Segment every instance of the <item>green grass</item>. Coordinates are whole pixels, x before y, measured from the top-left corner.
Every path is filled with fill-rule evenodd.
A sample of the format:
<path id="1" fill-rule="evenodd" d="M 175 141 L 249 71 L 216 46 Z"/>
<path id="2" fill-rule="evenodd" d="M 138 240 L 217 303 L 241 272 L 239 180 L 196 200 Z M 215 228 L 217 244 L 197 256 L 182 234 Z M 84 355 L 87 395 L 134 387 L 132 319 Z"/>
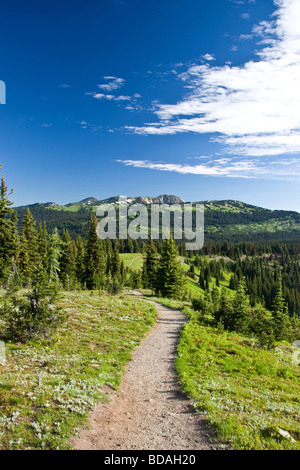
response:
<path id="1" fill-rule="evenodd" d="M 107 401 L 107 389 L 118 389 L 125 365 L 130 359 L 132 351 L 154 323 L 156 314 L 152 305 L 134 298 L 113 297 L 83 291 L 79 292 L 65 292 L 60 303 L 69 318 L 64 327 L 57 333 L 54 344 L 32 343 L 28 345 L 6 343 L 6 365 L 0 365 L 0 449 L 68 449 L 68 439 L 87 418 L 88 412 L 93 409 L 97 402 Z"/>
<path id="2" fill-rule="evenodd" d="M 120 253 L 120 258 L 122 262 L 123 260 L 125 268 L 126 267 L 130 267 L 130 269 L 135 270 L 142 269 L 143 263 L 143 255 L 140 253 Z"/>
<path id="3" fill-rule="evenodd" d="M 200 295 L 204 293 L 204 292 L 201 288 L 198 282 L 198 280 L 194 280 L 190 278 L 187 278 L 186 289 L 189 293 L 190 292 L 192 297 L 199 297 Z"/>
<path id="4" fill-rule="evenodd" d="M 67 212 L 71 212 L 76 213 L 83 209 L 87 211 L 87 212 L 96 213 L 97 207 L 99 206 L 84 205 L 84 206 L 78 203 L 79 204 L 74 203 L 66 206 L 60 206 L 62 205 L 46 207 L 45 210 L 53 210 Z"/>
<path id="5" fill-rule="evenodd" d="M 299 383 L 300 373 L 299 366 L 292 363 L 292 349 L 284 344 L 279 345 L 275 351 L 262 350 L 257 347 L 254 341 L 230 332 L 220 332 L 214 328 L 202 325 L 197 320 L 190 320 L 183 328 L 178 348 L 178 357 L 176 365 L 180 381 L 185 391 L 195 402 L 198 411 L 204 414 L 217 431 L 219 438 L 236 449 L 257 450 L 269 450 L 300 449 L 300 396 Z M 280 435 L 280 430 L 288 431 L 295 441 Z"/>
<path id="6" fill-rule="evenodd" d="M 245 234 L 274 233 L 284 231 L 289 231 L 300 232 L 300 224 L 295 222 L 291 220 L 291 218 L 286 219 L 270 219 L 266 221 L 262 222 L 254 222 L 247 224 L 233 224 L 221 226 L 219 224 L 218 226 L 206 224 L 205 229 L 206 233 L 217 233 L 227 235 Z"/>

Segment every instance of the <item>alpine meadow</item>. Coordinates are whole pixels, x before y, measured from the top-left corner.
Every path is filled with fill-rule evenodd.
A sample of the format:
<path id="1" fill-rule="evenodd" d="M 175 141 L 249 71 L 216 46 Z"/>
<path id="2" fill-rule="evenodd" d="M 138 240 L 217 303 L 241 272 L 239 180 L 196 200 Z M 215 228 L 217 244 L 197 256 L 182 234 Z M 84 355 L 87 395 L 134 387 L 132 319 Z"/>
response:
<path id="1" fill-rule="evenodd" d="M 0 72 L 0 167 L 2 174 L 0 193 L 0 451 L 97 450 L 104 465 L 201 464 L 202 451 L 300 450 L 300 130 L 299 126 L 300 42 L 300 6 L 298 0 L 186 0 L 153 0 L 149 4 L 135 0 L 92 0 L 67 2 L 3 0 L 0 7 L 0 45 L 2 53 Z"/>

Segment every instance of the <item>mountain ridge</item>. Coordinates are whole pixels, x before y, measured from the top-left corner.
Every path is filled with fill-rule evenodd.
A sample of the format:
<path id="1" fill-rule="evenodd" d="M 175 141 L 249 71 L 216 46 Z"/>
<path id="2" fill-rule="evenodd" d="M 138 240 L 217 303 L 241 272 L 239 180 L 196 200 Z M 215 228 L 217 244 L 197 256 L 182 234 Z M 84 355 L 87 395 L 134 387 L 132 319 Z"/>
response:
<path id="1" fill-rule="evenodd" d="M 185 201 L 178 196 L 165 194 L 157 196 L 127 196 L 127 202 L 130 203 L 159 204 L 165 203 L 166 204 L 187 204 L 191 203 L 196 204 L 202 204 L 207 208 L 211 205 L 224 205 L 224 207 L 231 207 L 232 204 L 240 207 L 241 208 L 250 208 L 272 212 L 282 212 L 287 213 L 300 214 L 298 211 L 286 209 L 271 209 L 237 200 L 232 199 L 214 200 Z M 92 196 L 88 197 L 76 202 L 70 202 L 66 204 L 59 204 L 53 201 L 43 203 L 39 202 L 17 206 L 13 206 L 13 209 L 17 210 L 29 207 L 29 208 L 36 207 L 54 208 L 61 209 L 74 206 L 91 207 L 102 204 L 109 203 L 117 203 L 120 197 L 126 197 L 119 195 L 103 199 L 99 199 Z"/>
<path id="2" fill-rule="evenodd" d="M 300 213 L 294 211 L 269 209 L 230 199 L 228 200 L 217 200 L 195 201 L 195 203 L 203 204 L 205 209 L 205 239 L 211 241 L 264 241 L 271 240 L 286 241 L 291 240 L 300 241 Z M 91 214 L 96 212 L 97 207 L 102 204 L 110 204 L 118 206 L 120 196 L 116 196 L 101 200 L 94 197 L 89 197 L 77 202 L 60 205 L 54 202 L 36 203 L 25 206 L 13 207 L 17 212 L 20 227 L 27 207 L 29 208 L 37 224 L 45 221 L 49 229 L 57 228 L 60 233 L 66 228 L 73 237 L 86 235 Z M 177 196 L 164 194 L 156 197 L 141 196 L 133 197 L 127 197 L 128 206 L 134 203 L 152 204 L 185 204 L 183 200 Z"/>

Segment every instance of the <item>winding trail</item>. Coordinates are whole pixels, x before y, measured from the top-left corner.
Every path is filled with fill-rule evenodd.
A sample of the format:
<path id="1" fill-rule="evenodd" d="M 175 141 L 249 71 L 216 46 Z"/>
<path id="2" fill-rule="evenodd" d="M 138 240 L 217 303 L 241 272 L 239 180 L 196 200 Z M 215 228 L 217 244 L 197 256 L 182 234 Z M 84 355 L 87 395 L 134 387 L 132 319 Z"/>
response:
<path id="1" fill-rule="evenodd" d="M 138 259 L 142 258 L 142 256 L 136 256 L 138 257 L 133 258 L 128 266 L 129 267 L 131 267 L 134 261 Z"/>
<path id="2" fill-rule="evenodd" d="M 156 324 L 133 353 L 132 359 L 126 368 L 119 391 L 111 394 L 109 404 L 99 404 L 91 414 L 87 428 L 81 430 L 78 436 L 72 439 L 70 443 L 77 450 L 173 450 L 213 450 L 219 448 L 218 444 L 211 430 L 207 426 L 205 418 L 196 413 L 192 404 L 181 391 L 174 367 L 174 362 L 176 358 L 176 349 L 180 331 L 186 321 L 185 316 L 178 310 L 169 309 L 156 302 L 152 302 L 156 307 L 158 316 Z M 141 295 L 138 291 L 134 291 L 134 295 Z"/>

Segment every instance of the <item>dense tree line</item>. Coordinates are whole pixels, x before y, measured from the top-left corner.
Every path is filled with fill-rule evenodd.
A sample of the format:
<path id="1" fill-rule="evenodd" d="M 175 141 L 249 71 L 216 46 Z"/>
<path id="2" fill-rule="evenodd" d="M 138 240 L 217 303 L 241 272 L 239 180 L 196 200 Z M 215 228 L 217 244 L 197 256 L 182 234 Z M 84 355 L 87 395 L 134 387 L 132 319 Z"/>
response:
<path id="1" fill-rule="evenodd" d="M 59 281 L 64 288 L 73 288 L 77 287 L 91 289 L 106 287 L 110 289 L 117 289 L 117 286 L 122 285 L 124 273 L 124 268 L 120 260 L 118 241 L 113 243 L 109 240 L 104 241 L 99 239 L 96 232 L 97 220 L 95 216 L 91 216 L 86 238 L 78 236 L 76 240 L 72 239 L 68 231 L 64 230 L 61 237 L 55 228 L 50 233 L 47 229 L 46 223 L 40 223 L 38 227 L 29 209 L 25 212 L 20 231 L 18 231 L 18 225 L 15 211 L 11 207 L 12 203 L 9 199 L 8 190 L 5 184 L 4 178 L 2 178 L 0 200 L 0 282 L 3 287 L 9 288 L 11 284 L 17 284 L 21 287 L 30 286 L 36 276 L 37 270 L 45 273 L 49 282 Z"/>
<path id="2" fill-rule="evenodd" d="M 260 345 L 269 347 L 273 346 L 274 342 L 283 340 L 291 342 L 299 338 L 300 332 L 300 317 L 295 315 L 289 316 L 288 307 L 283 295 L 281 277 L 279 277 L 277 284 L 275 293 L 270 310 L 266 309 L 263 304 L 259 302 L 251 307 L 245 281 L 241 279 L 233 295 L 230 295 L 226 289 L 218 289 L 217 287 L 205 292 L 204 296 L 192 300 L 193 308 L 203 316 L 207 315 L 213 318 L 215 325 L 219 328 L 233 331 L 237 331 L 248 336 L 255 336 L 259 341 Z"/>
<path id="3" fill-rule="evenodd" d="M 157 295 L 173 298 L 186 298 L 185 277 L 178 254 L 189 264 L 188 275 L 197 282 L 205 294 L 193 300 L 194 308 L 213 317 L 219 326 L 258 335 L 262 342 L 269 343 L 274 339 L 291 339 L 298 327 L 300 308 L 300 246 L 296 243 L 269 242 L 259 243 L 249 242 L 231 243 L 227 241 L 208 243 L 198 252 L 186 251 L 184 243 L 171 239 L 154 241 L 150 238 L 146 244 L 144 240 L 100 240 L 97 235 L 97 218 L 90 212 L 85 236 L 73 237 L 65 227 L 60 233 L 56 227 L 49 228 L 46 222 L 36 222 L 28 207 L 23 214 L 22 220 L 18 221 L 16 212 L 11 207 L 10 195 L 2 176 L 0 194 L 0 285 L 12 292 L 21 287 L 32 289 L 23 305 L 22 322 L 26 316 L 26 312 L 34 312 L 42 318 L 46 311 L 45 297 L 54 298 L 57 285 L 67 289 L 103 289 L 116 294 L 124 284 L 133 288 L 142 287 L 150 289 Z M 143 253 L 144 261 L 142 270 L 132 271 L 125 267 L 120 258 L 120 253 L 138 253 Z M 14 312 L 13 318 L 18 319 L 17 297 L 12 296 L 4 309 Z M 229 290 L 221 287 L 230 272 Z M 45 331 L 50 328 L 45 316 L 42 323 Z M 13 320 L 10 329 L 21 325 Z M 54 318 L 60 318 L 57 312 Z"/>
<path id="4" fill-rule="evenodd" d="M 287 303 L 289 313 L 291 316 L 300 314 L 300 272 L 299 259 L 298 255 L 292 257 L 287 261 L 283 258 L 270 256 L 268 257 L 260 257 L 246 258 L 242 260 L 239 259 L 234 262 L 229 263 L 228 267 L 233 273 L 231 277 L 229 287 L 235 291 L 241 279 L 245 279 L 246 286 L 250 299 L 251 306 L 255 306 L 256 302 L 262 302 L 270 310 L 275 295 L 279 277 L 282 279 L 282 285 L 283 295 Z"/>
<path id="5" fill-rule="evenodd" d="M 222 201 L 218 201 L 218 208 L 212 208 L 207 204 L 205 208 L 205 238 L 207 242 L 218 243 L 222 243 L 225 236 L 230 243 L 237 243 L 243 240 L 247 241 L 252 240 L 257 243 L 274 242 L 278 240 L 283 240 L 286 242 L 300 242 L 300 232 L 292 229 L 282 230 L 273 232 L 265 230 L 258 232 L 252 230 L 252 225 L 277 221 L 285 226 L 300 224 L 300 215 L 292 211 L 273 211 L 257 207 L 250 206 L 246 204 L 241 204 L 240 210 L 225 210 L 222 206 Z M 85 237 L 86 232 L 93 209 L 93 206 L 82 206 L 75 211 L 67 210 L 68 208 L 53 207 L 53 203 L 37 204 L 30 205 L 30 210 L 37 224 L 46 222 L 49 232 L 56 228 L 61 236 L 65 229 L 70 233 L 71 238 L 75 238 L 78 236 Z M 248 231 L 232 233 L 229 227 L 236 225 L 250 226 Z M 27 208 L 23 206 L 16 208 L 19 221 L 19 229 Z M 231 201 L 223 201 L 223 206 L 233 203 L 235 209 L 238 208 L 238 203 Z M 150 205 L 148 205 L 148 210 L 150 215 Z"/>
<path id="6" fill-rule="evenodd" d="M 2 241 L 0 281 L 3 287 L 8 288 L 13 284 L 22 287 L 30 287 L 35 281 L 37 272 L 43 271 L 49 282 L 59 282 L 64 289 L 82 288 L 91 290 L 104 288 L 111 292 L 117 292 L 124 283 L 132 287 L 149 286 L 160 295 L 178 298 L 182 296 L 184 287 L 184 278 L 178 258 L 178 251 L 173 239 L 161 241 L 157 249 L 151 239 L 148 244 L 129 239 L 123 240 L 100 240 L 97 235 L 97 217 L 91 213 L 86 238 L 79 236 L 75 239 L 71 238 L 68 230 L 64 229 L 61 237 L 56 228 L 49 232 L 46 223 L 39 223 L 38 228 L 29 208 L 25 211 L 19 232 L 16 214 L 11 208 L 11 203 L 8 198 L 4 179 L 2 179 L 0 215 L 1 219 L 0 234 Z M 128 272 L 120 258 L 120 253 L 132 253 L 141 251 L 145 251 L 146 260 L 143 271 L 137 272 Z"/>

